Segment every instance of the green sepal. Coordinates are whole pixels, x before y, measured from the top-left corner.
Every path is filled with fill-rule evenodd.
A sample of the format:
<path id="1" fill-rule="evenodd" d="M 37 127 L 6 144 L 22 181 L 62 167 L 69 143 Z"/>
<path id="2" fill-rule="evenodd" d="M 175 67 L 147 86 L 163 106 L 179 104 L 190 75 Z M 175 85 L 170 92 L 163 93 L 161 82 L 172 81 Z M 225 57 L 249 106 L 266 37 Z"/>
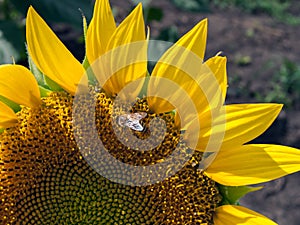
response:
<path id="1" fill-rule="evenodd" d="M 52 91 L 60 92 L 63 91 L 62 87 L 60 86 L 54 81 L 48 77 L 46 76 L 44 76 L 44 78 L 48 88 Z"/>
<path id="2" fill-rule="evenodd" d="M 89 62 L 86 56 L 85 57 L 82 63 L 82 64 L 85 70 L 88 70 L 90 66 Z"/>
<path id="3" fill-rule="evenodd" d="M 226 204 L 234 205 L 238 205 L 239 203 L 239 199 L 249 193 L 260 190 L 264 187 L 260 186 L 261 187 L 242 186 L 226 186 L 219 184 L 218 187 L 221 194 L 223 198 L 221 203 L 219 204 L 222 205 L 228 205 Z"/>
<path id="4" fill-rule="evenodd" d="M 147 70 L 147 74 L 146 74 L 144 83 L 140 92 L 138 96 L 139 98 L 143 98 L 143 97 L 147 96 L 148 84 L 150 79 L 150 75 L 151 76 L 149 72 Z"/>
<path id="5" fill-rule="evenodd" d="M 43 97 L 48 97 L 52 92 L 52 91 L 41 86 L 39 86 L 40 96 Z"/>
<path id="6" fill-rule="evenodd" d="M 82 17 L 83 23 L 82 21 L 83 25 L 83 30 L 84 40 L 86 44 L 87 29 L 87 21 L 85 16 L 82 11 Z"/>
<path id="7" fill-rule="evenodd" d="M 85 71 L 87 75 L 88 79 L 90 85 L 95 86 L 99 83 L 98 82 L 94 73 L 92 69 L 92 66 L 91 68 L 88 60 L 86 56 L 85 57 L 82 64 L 86 71 Z"/>
<path id="8" fill-rule="evenodd" d="M 5 128 L 0 128 L 0 134 L 4 132 Z"/>
<path id="9" fill-rule="evenodd" d="M 87 34 L 87 23 L 86 18 L 83 13 L 82 11 L 83 29 L 84 40 L 85 46 L 85 51 L 87 48 L 86 40 Z M 90 66 L 88 60 L 87 61 L 87 56 L 85 55 L 84 59 L 82 63 L 82 64 L 85 70 L 86 68 L 86 71 L 89 67 Z"/>
<path id="10" fill-rule="evenodd" d="M 89 83 L 90 84 L 93 86 L 94 86 L 98 83 L 96 78 L 91 68 L 90 69 L 90 64 L 88 60 L 86 54 L 82 63 L 83 66 L 86 71 L 88 77 Z M 87 49 L 86 39 L 88 26 L 87 25 L 86 17 L 82 13 L 83 25 L 83 31 L 84 37 L 85 49 Z"/>
<path id="11" fill-rule="evenodd" d="M 26 44 L 27 53 L 29 68 L 31 72 L 34 76 L 39 86 L 41 86 L 46 87 L 47 85 L 46 83 L 44 74 L 39 70 L 33 61 L 28 51 L 27 45 Z"/>
<path id="12" fill-rule="evenodd" d="M 38 68 L 30 56 L 29 52 L 27 51 L 29 67 L 30 70 L 34 76 L 39 86 L 40 87 L 44 87 L 42 88 L 47 89 L 50 91 L 63 91 L 63 89 L 55 82 L 43 74 Z M 42 95 L 42 91 L 41 93 L 41 97 L 45 97 L 43 96 Z M 42 90 L 43 92 L 47 90 Z M 40 90 L 41 92 L 41 89 Z"/>
<path id="13" fill-rule="evenodd" d="M 15 113 L 20 111 L 21 109 L 20 105 L 2 96 L 0 96 L 0 101 L 4 103 L 10 107 Z"/>

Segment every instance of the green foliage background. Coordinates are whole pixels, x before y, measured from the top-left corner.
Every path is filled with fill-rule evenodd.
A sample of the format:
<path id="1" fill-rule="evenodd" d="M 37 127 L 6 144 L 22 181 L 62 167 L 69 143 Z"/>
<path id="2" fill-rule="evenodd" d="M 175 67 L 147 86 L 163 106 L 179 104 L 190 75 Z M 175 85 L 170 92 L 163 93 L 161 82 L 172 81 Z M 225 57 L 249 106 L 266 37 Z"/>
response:
<path id="1" fill-rule="evenodd" d="M 31 4 L 48 23 L 53 23 L 58 22 L 71 24 L 76 29 L 82 29 L 82 23 L 81 10 L 87 18 L 89 20 L 92 14 L 93 4 L 92 0 L 51 0 L 28 0 L 24 1 L 16 0 L 0 0 L 0 64 L 13 62 L 12 56 L 15 61 L 26 59 L 25 48 L 25 21 L 27 10 Z"/>

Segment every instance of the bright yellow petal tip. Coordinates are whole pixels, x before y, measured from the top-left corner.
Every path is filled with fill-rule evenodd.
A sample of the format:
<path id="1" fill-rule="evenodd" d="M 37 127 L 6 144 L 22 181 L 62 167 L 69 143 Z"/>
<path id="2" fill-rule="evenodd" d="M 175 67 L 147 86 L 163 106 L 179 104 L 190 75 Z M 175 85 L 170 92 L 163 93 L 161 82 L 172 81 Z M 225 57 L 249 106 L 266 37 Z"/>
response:
<path id="1" fill-rule="evenodd" d="M 223 103 L 224 103 L 226 96 L 228 83 L 227 85 L 227 74 L 226 67 L 227 59 L 226 57 L 218 56 L 214 56 L 206 61 L 205 63 L 210 69 L 215 76 L 217 80 L 219 83 L 220 88 L 222 92 L 223 99 Z"/>
<path id="2" fill-rule="evenodd" d="M 235 104 L 226 106 L 226 128 L 224 140 L 222 146 L 222 148 L 233 146 L 237 146 L 248 142 L 252 140 L 260 135 L 265 132 L 278 116 L 283 106 L 282 104 L 275 104 L 271 103 L 267 104 L 260 103 L 262 104 Z"/>
<path id="3" fill-rule="evenodd" d="M 201 21 L 196 25 L 187 33 L 181 38 L 177 41 L 175 45 L 181 46 L 186 48 L 186 49 L 190 50 L 197 55 L 198 55 L 199 58 L 203 60 L 204 58 L 205 51 L 206 47 L 207 34 L 208 20 L 204 19 Z"/>
<path id="4" fill-rule="evenodd" d="M 23 105 L 29 107 L 36 107 L 41 104 L 39 88 L 37 83 L 34 77 L 30 71 L 26 68 L 22 66 L 18 65 L 0 65 L 0 95 L 18 104 Z"/>
<path id="5" fill-rule="evenodd" d="M 133 11 L 125 18 L 112 35 L 106 49 L 106 51 L 108 51 L 117 47 L 123 45 L 134 42 L 146 40 L 145 29 L 144 21 L 143 16 L 142 5 L 140 2 Z"/>
<path id="6" fill-rule="evenodd" d="M 231 186 L 239 186 L 263 183 L 298 171 L 300 170 L 300 150 L 286 146 L 262 144 L 250 144 L 239 147 L 227 149 L 223 151 L 221 150 L 206 170 L 206 175 L 217 182 L 224 185 Z"/>
<path id="7" fill-rule="evenodd" d="M 96 4 L 95 2 L 93 17 L 89 25 L 87 33 L 86 42 L 86 51 L 87 57 L 91 65 L 98 57 L 104 54 L 107 47 L 109 41 L 112 35 L 116 29 L 116 26 L 111 8 L 108 0 L 96 0 Z"/>
<path id="8" fill-rule="evenodd" d="M 18 121 L 18 119 L 16 115 L 12 109 L 2 102 L 0 102 L 0 129 L 5 128 L 11 127 L 15 125 Z"/>
<path id="9" fill-rule="evenodd" d="M 64 89 L 70 93 L 75 94 L 77 86 L 80 80 L 85 73 L 83 67 L 74 57 L 48 26 L 45 22 L 32 7 L 30 7 L 27 14 L 26 23 L 26 39 L 27 41 L 29 54 L 38 68 L 47 76 L 58 84 Z"/>
<path id="10" fill-rule="evenodd" d="M 203 121 L 201 125 L 201 133 L 198 142 L 197 149 L 205 149 L 206 144 L 212 135 L 217 135 L 222 138 L 222 140 L 216 139 L 210 141 L 215 142 L 222 142 L 221 149 L 225 151 L 233 147 L 240 146 L 252 140 L 260 135 L 267 130 L 267 129 L 274 121 L 277 117 L 281 110 L 283 105 L 281 104 L 266 103 L 266 104 L 260 103 L 262 104 L 240 104 L 226 105 L 223 111 L 222 110 L 213 122 L 213 125 L 207 122 L 210 122 L 206 118 L 206 114 L 211 114 L 208 112 L 202 116 L 199 120 Z M 193 139 L 195 138 L 192 133 L 188 139 Z"/>
<path id="11" fill-rule="evenodd" d="M 264 216 L 251 210 L 241 206 L 229 205 L 225 205 L 218 207 L 215 212 L 214 221 L 214 225 L 275 225 L 278 223 L 276 223 Z"/>
<path id="12" fill-rule="evenodd" d="M 184 91 L 188 94 L 190 99 L 194 102 L 197 109 L 202 110 L 208 108 L 207 98 L 205 100 L 205 90 L 202 90 L 201 83 L 203 69 L 202 64 L 206 46 L 207 28 L 207 18 L 201 21 L 193 28 L 175 43 L 172 47 L 168 49 L 158 61 L 153 70 L 151 75 L 152 77 L 148 89 L 148 96 L 152 96 L 147 99 L 151 111 L 158 113 L 164 112 L 168 112 L 174 109 L 173 102 L 187 102 L 182 97 Z M 177 86 L 173 85 L 174 89 L 169 89 L 172 88 L 163 81 L 167 79 L 171 81 Z M 201 102 L 203 104 L 198 107 L 197 103 Z M 168 85 L 168 90 L 164 87 Z M 161 77 L 166 79 L 158 79 Z M 153 96 L 160 96 L 159 98 Z M 167 98 L 162 98 L 161 96 L 166 97 Z"/>
<path id="13" fill-rule="evenodd" d="M 146 39 L 145 29 L 142 9 L 142 5 L 140 3 L 124 20 L 115 30 L 111 37 L 109 42 L 106 47 L 105 54 L 92 64 L 93 70 L 100 84 L 108 95 L 113 95 L 118 93 L 128 84 L 140 78 L 145 77 L 147 70 L 147 47 L 148 43 Z M 140 84 L 136 85 L 132 90 L 136 90 L 132 95 L 136 97 L 143 84 L 141 81 Z"/>

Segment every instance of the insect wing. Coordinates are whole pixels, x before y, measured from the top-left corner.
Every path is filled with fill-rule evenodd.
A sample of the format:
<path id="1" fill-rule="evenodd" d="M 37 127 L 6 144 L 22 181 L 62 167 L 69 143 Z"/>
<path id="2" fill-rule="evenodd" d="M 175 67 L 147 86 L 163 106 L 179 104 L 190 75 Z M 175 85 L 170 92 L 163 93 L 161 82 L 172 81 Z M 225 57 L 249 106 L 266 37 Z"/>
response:
<path id="1" fill-rule="evenodd" d="M 143 127 L 139 122 L 140 121 L 131 121 L 126 124 L 129 128 L 130 128 L 137 131 L 143 131 L 144 128 Z"/>
<path id="2" fill-rule="evenodd" d="M 143 112 L 139 112 L 135 113 L 125 114 L 118 116 L 117 121 L 118 124 L 123 127 L 126 126 L 134 130 L 139 131 L 143 131 L 144 128 L 143 127 L 140 123 L 139 121 L 147 116 L 147 113 Z"/>
<path id="3" fill-rule="evenodd" d="M 147 113 L 143 112 L 139 112 L 135 113 L 129 114 L 132 119 L 135 120 L 139 121 L 147 116 Z"/>
<path id="4" fill-rule="evenodd" d="M 128 121 L 125 122 L 127 122 L 126 125 L 130 128 L 137 131 L 143 131 L 144 128 L 143 127 L 140 123 L 139 121 L 147 116 L 147 113 L 143 112 L 139 112 L 130 114 L 129 115 Z"/>

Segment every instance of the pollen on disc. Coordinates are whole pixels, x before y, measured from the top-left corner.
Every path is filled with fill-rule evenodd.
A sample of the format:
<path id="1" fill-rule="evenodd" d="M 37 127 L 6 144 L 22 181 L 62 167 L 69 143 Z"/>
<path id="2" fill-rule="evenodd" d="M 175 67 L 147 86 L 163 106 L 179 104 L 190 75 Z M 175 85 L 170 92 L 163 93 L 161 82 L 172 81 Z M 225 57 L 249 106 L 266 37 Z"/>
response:
<path id="1" fill-rule="evenodd" d="M 201 154 L 197 152 L 185 166 L 174 175 L 154 184 L 143 186 L 131 186 L 113 182 L 97 173 L 90 164 L 86 162 L 75 140 L 72 114 L 73 110 L 73 97 L 66 93 L 52 93 L 49 97 L 43 98 L 41 106 L 34 109 L 23 107 L 18 114 L 20 123 L 15 127 L 5 130 L 0 136 L 0 194 L 1 198 L 0 211 L 0 218 L 1 224 L 133 224 L 155 224 L 159 225 L 174 224 L 207 224 L 212 225 L 213 214 L 221 198 L 215 183 L 207 177 L 194 166 L 201 158 Z M 152 118 L 161 117 L 166 122 L 166 135 L 162 142 L 157 147 L 150 151 L 138 151 L 127 147 L 125 143 L 119 141 L 112 127 L 112 108 L 115 98 L 107 96 L 104 92 L 91 92 L 96 100 L 95 107 L 96 112 L 95 121 L 98 134 L 108 152 L 114 157 L 124 163 L 136 166 L 143 166 L 152 165 L 163 160 L 170 155 L 175 148 L 179 148 L 183 153 L 191 151 L 180 137 L 180 130 L 176 127 L 173 114 L 165 113 L 157 115 L 150 112 L 146 99 L 138 99 L 130 113 L 143 112 L 147 115 L 139 120 L 144 128 L 143 132 L 131 129 L 132 134 L 142 140 L 157 133 L 159 128 L 153 129 L 151 134 L 147 128 Z M 107 167 L 112 175 L 125 180 L 129 178 L 123 176 L 121 172 L 112 167 Z M 80 112 L 80 106 L 76 105 L 84 123 L 89 113 L 84 111 Z M 131 128 L 119 126 L 120 132 L 124 129 Z M 96 166 L 102 165 L 100 160 Z M 86 150 L 93 152 L 93 148 Z"/>

